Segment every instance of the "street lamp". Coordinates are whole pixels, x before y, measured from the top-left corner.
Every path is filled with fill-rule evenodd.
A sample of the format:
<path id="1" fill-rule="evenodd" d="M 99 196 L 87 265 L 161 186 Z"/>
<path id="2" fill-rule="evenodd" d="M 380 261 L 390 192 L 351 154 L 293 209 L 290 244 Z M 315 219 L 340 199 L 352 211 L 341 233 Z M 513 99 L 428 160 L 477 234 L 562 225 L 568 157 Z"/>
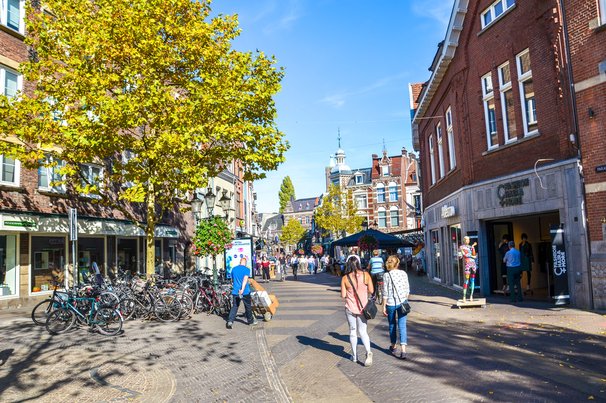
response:
<path id="1" fill-rule="evenodd" d="M 191 206 L 194 218 L 194 222 L 195 226 L 194 233 L 195 234 L 201 218 L 201 207 L 203 202 L 198 196 L 197 192 L 194 193 L 194 197 L 191 202 Z M 199 272 L 200 264 L 200 257 L 195 255 L 195 270 Z"/>
<path id="2" fill-rule="evenodd" d="M 216 199 L 216 195 L 212 192 L 212 187 L 208 187 L 207 192 L 204 197 L 205 203 L 206 201 L 207 207 L 208 217 L 212 219 Z"/>

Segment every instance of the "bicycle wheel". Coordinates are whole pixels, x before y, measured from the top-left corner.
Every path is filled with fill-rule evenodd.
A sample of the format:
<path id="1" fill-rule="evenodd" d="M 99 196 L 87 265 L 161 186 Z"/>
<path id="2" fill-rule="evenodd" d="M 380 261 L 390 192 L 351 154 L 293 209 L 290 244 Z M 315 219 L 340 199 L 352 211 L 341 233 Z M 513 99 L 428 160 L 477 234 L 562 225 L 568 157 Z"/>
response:
<path id="1" fill-rule="evenodd" d="M 101 307 L 95 314 L 93 320 L 95 327 L 101 334 L 111 336 L 117 335 L 122 329 L 123 323 L 123 319 L 119 311 L 116 309 L 108 307 Z"/>
<path id="2" fill-rule="evenodd" d="M 178 294 L 179 303 L 180 302 L 181 303 L 181 307 L 180 318 L 186 318 L 191 317 L 194 311 L 194 303 L 192 297 L 187 294 L 183 292 L 182 292 Z"/>
<path id="3" fill-rule="evenodd" d="M 101 304 L 101 306 L 117 308 L 120 304 L 120 299 L 115 293 L 107 291 L 103 292 L 99 295 L 99 300 Z"/>
<path id="4" fill-rule="evenodd" d="M 179 300 L 175 296 L 171 295 L 162 295 L 155 301 L 154 308 L 154 313 L 157 318 L 162 321 L 175 321 L 180 318 L 181 310 L 181 304 Z"/>
<path id="5" fill-rule="evenodd" d="M 33 309 L 31 315 L 33 322 L 37 325 L 44 326 L 51 312 L 58 307 L 58 303 L 53 303 L 53 299 L 45 299 L 37 304 Z"/>
<path id="6" fill-rule="evenodd" d="M 75 321 L 75 314 L 71 310 L 64 308 L 58 308 L 51 312 L 48 317 L 46 321 L 45 326 L 48 332 L 52 334 L 58 334 L 63 333 L 69 330 L 74 325 Z"/>
<path id="7" fill-rule="evenodd" d="M 133 299 L 129 298 L 127 298 L 120 301 L 119 308 L 124 320 L 128 320 L 134 317 L 135 314 L 137 310 L 137 301 Z"/>

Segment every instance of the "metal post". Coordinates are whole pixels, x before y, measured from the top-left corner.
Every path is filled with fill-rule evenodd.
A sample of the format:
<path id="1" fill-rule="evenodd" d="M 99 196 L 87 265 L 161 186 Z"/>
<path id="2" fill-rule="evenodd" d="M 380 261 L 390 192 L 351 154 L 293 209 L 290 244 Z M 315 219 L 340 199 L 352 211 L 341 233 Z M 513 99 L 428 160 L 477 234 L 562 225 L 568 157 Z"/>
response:
<path id="1" fill-rule="evenodd" d="M 213 286 L 215 290 L 218 290 L 218 273 L 216 263 L 216 255 L 213 255 Z"/>

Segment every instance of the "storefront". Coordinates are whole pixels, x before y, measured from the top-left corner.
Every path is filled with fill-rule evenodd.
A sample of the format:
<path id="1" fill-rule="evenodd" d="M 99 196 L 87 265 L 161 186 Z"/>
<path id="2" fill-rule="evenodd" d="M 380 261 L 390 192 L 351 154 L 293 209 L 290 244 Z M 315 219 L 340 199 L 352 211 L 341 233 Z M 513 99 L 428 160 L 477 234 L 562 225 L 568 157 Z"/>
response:
<path id="1" fill-rule="evenodd" d="M 576 161 L 564 161 L 532 171 L 526 171 L 463 188 L 437 203 L 425 209 L 424 216 L 426 240 L 430 247 L 428 258 L 429 276 L 437 282 L 457 288 L 462 288 L 464 281 L 464 269 L 459 250 L 465 236 L 470 236 L 472 243 L 476 242 L 478 270 L 475 289 L 483 295 L 506 294 L 508 290 L 502 267 L 502 256 L 499 252 L 499 246 L 504 236 L 514 241 L 518 249 L 524 233 L 534 256 L 530 271 L 523 273 L 522 286 L 526 298 L 556 302 L 564 294 L 569 295 L 569 302 L 578 307 L 590 307 L 590 291 L 587 258 L 587 239 L 583 223 L 581 186 Z M 553 231 L 556 227 L 561 229 L 565 261 L 558 263 L 552 254 Z M 566 275 L 564 292 L 555 288 L 554 265 L 564 264 Z"/>
<path id="2" fill-rule="evenodd" d="M 4 297 L 11 297 L 18 296 L 19 292 L 19 267 L 17 257 L 17 236 L 0 234 L 0 299 Z"/>

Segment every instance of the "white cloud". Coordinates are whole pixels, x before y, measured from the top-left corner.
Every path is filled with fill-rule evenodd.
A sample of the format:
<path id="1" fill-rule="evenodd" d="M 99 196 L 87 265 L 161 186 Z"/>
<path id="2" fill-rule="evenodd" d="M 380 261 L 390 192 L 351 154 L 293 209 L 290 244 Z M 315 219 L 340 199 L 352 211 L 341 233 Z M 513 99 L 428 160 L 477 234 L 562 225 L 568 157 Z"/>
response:
<path id="1" fill-rule="evenodd" d="M 278 31 L 290 29 L 300 18 L 304 16 L 302 1 L 298 0 L 290 0 L 286 2 L 284 1 L 277 3 L 275 1 L 271 3 L 271 6 L 266 8 L 266 12 L 263 17 L 267 14 L 277 12 L 281 13 L 276 20 L 266 26 L 262 31 L 266 34 L 272 34 Z M 279 9 L 276 5 L 279 4 Z"/>
<path id="2" fill-rule="evenodd" d="M 436 20 L 446 29 L 449 21 L 452 10 L 454 4 L 454 0 L 413 0 L 411 8 L 414 13 L 419 16 Z"/>

